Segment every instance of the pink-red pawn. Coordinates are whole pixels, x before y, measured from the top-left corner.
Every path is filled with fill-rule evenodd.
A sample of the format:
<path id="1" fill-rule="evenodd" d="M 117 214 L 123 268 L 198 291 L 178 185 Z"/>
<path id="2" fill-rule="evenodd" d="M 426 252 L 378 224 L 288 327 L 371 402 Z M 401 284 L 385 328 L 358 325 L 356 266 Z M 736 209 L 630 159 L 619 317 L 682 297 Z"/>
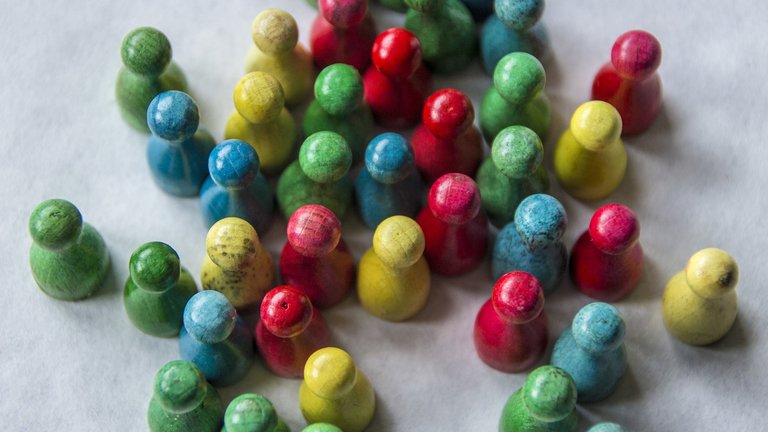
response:
<path id="1" fill-rule="evenodd" d="M 491 298 L 481 307 L 476 318 L 474 329 L 474 341 L 477 353 L 484 362 L 495 369 L 510 373 L 523 371 L 532 367 L 542 358 L 548 343 L 547 319 L 543 310 L 544 304 L 544 294 L 542 286 L 534 276 L 526 272 L 514 271 L 502 276 L 495 284 Z"/>
<path id="2" fill-rule="evenodd" d="M 476 184 L 471 178 L 463 174 L 451 173 L 438 178 L 430 189 L 427 208 L 422 209 L 417 219 L 425 236 L 425 255 L 431 270 L 439 274 L 452 276 L 468 272 L 481 262 L 487 251 L 489 231 L 487 217 L 481 207 L 480 194 Z"/>
<path id="3" fill-rule="evenodd" d="M 643 250 L 638 240 L 640 230 L 639 223 L 633 211 L 622 204 L 607 204 L 596 211 L 592 217 L 589 227 L 579 238 L 571 251 L 570 264 L 570 275 L 576 287 L 585 294 L 595 299 L 606 302 L 616 301 L 630 294 L 636 287 L 642 275 L 643 267 Z"/>
<path id="4" fill-rule="evenodd" d="M 341 224 L 332 211 L 322 205 L 306 205 L 296 210 L 289 220 L 287 227 L 287 241 L 280 256 L 280 270 L 283 282 L 304 292 L 316 307 L 325 308 L 335 305 L 344 299 L 354 282 L 354 261 L 345 242 L 341 238 Z"/>
<path id="5" fill-rule="evenodd" d="M 661 61 L 661 46 L 657 39 L 650 33 L 640 30 L 634 30 L 622 34 L 614 43 L 611 54 L 611 61 L 603 66 L 594 79 L 592 90 L 592 99 L 608 102 L 616 108 L 622 119 L 623 125 L 622 134 L 626 136 L 643 132 L 653 123 L 660 109 L 662 98 L 661 81 L 656 71 Z"/>
<path id="6" fill-rule="evenodd" d="M 256 327 L 255 337 L 258 349 L 268 369 L 277 375 L 290 378 L 303 378 L 304 366 L 310 355 L 317 350 L 330 345 L 330 333 L 327 325 L 318 310 L 313 307 L 309 298 L 301 291 L 291 286 L 284 285 L 274 288 L 266 294 L 261 304 L 259 321 Z"/>
<path id="7" fill-rule="evenodd" d="M 313 23 L 310 34 L 310 45 L 315 64 L 321 69 L 332 64 L 343 63 L 353 65 L 362 75 L 370 63 L 370 55 L 372 46 L 377 34 L 373 20 L 368 10 L 368 0 L 319 0 L 318 5 L 319 13 Z"/>

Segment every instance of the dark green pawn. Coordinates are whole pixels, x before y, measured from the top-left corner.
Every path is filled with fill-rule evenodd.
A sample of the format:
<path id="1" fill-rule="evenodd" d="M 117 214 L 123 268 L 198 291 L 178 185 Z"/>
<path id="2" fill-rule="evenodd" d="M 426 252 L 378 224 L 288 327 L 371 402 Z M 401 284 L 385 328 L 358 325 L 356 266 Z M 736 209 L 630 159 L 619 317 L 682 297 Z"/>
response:
<path id="1" fill-rule="evenodd" d="M 427 66 L 435 73 L 449 73 L 458 71 L 468 66 L 477 53 L 477 33 L 472 15 L 465 5 L 459 0 L 404 0 L 409 9 L 406 14 L 405 27 L 416 35 L 421 43 L 422 57 Z"/>
<path id="2" fill-rule="evenodd" d="M 248 393 L 239 396 L 232 400 L 226 410 L 224 417 L 224 427 L 221 432 L 289 432 L 289 429 L 282 419 L 280 419 L 272 403 L 266 398 L 260 395 L 252 393 Z"/>
<path id="3" fill-rule="evenodd" d="M 522 388 L 512 395 L 507 402 L 502 412 L 499 427 L 499 432 L 523 431 L 528 432 L 576 432 L 578 425 L 578 416 L 575 410 L 577 393 L 574 381 L 568 373 L 557 367 L 546 365 L 536 369 L 529 374 Z"/>
<path id="4" fill-rule="evenodd" d="M 168 363 L 159 370 L 155 378 L 154 391 L 148 410 L 148 423 L 150 432 L 220 432 L 224 409 L 221 399 L 216 391 L 205 379 L 203 374 L 193 363 L 183 360 L 176 360 Z"/>
<path id="5" fill-rule="evenodd" d="M 80 212 L 72 203 L 61 199 L 50 199 L 39 204 L 32 213 L 29 220 L 29 229 L 33 242 L 30 251 L 30 264 L 34 279 L 42 291 L 53 298 L 71 301 L 85 298 L 93 294 L 103 283 L 109 271 L 110 258 L 103 238 L 91 225 L 83 222 Z"/>
<path id="6" fill-rule="evenodd" d="M 138 329 L 147 334 L 159 337 L 174 337 L 178 335 L 182 325 L 183 312 L 187 302 L 197 291 L 197 286 L 189 272 L 181 267 L 178 255 L 169 245 L 159 242 L 149 242 L 134 250 L 129 263 L 129 276 L 125 284 L 123 297 L 125 309 L 130 320 Z"/>
<path id="7" fill-rule="evenodd" d="M 177 90 L 187 92 L 187 84 L 185 76 L 179 67 L 171 61 L 172 51 L 170 43 L 164 34 L 158 30 L 150 27 L 143 27 L 132 30 L 122 41 L 121 55 L 124 66 L 119 72 L 116 85 L 116 98 L 123 117 L 130 126 L 142 132 L 149 133 L 147 122 L 147 108 L 154 97 L 159 93 L 170 90 Z"/>

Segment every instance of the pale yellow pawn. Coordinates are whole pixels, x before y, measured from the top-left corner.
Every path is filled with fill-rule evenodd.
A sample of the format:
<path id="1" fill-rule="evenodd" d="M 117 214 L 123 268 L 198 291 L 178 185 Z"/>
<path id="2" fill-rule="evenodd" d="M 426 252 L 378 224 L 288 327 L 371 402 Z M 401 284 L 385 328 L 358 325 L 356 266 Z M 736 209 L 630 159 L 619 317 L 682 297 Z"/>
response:
<path id="1" fill-rule="evenodd" d="M 206 256 L 203 261 L 201 273 L 201 282 L 204 289 L 216 290 L 224 294 L 238 311 L 257 310 L 264 296 L 272 287 L 274 272 L 272 258 L 267 250 L 262 247 L 256 230 L 246 221 L 234 216 L 217 221 L 210 229 L 206 238 Z"/>
<path id="2" fill-rule="evenodd" d="M 666 287 L 662 303 L 663 320 L 669 332 L 683 342 L 693 345 L 706 345 L 714 342 L 725 336 L 731 328 L 737 316 L 737 299 L 735 288 L 738 282 L 738 266 L 731 256 L 725 251 L 715 248 L 708 248 L 698 252 L 690 258 L 685 269 L 671 278 Z"/>
<path id="3" fill-rule="evenodd" d="M 413 219 L 403 216 L 393 216 L 379 223 L 373 237 L 373 247 L 364 254 L 359 264 L 358 271 L 357 291 L 360 302 L 369 313 L 385 320 L 398 321 L 408 319 L 420 311 L 426 303 L 430 288 L 430 276 L 429 267 L 423 255 L 425 244 L 423 231 Z"/>
<path id="4" fill-rule="evenodd" d="M 356 366 L 349 354 L 339 348 L 329 347 L 314 352 L 307 360 L 304 370 L 304 378 L 299 391 L 300 410 L 308 423 L 331 423 L 346 432 L 358 432 L 364 430 L 370 422 L 375 412 L 375 396 L 373 388 L 367 378 Z"/>
<path id="5" fill-rule="evenodd" d="M 255 45 L 250 50 L 246 58 L 245 72 L 263 71 L 270 74 L 276 78 L 282 86 L 285 93 L 285 104 L 289 107 L 293 107 L 308 99 L 314 82 L 312 57 L 305 47 L 298 43 L 299 32 L 295 19 L 287 12 L 280 9 L 271 8 L 263 11 L 257 15 L 252 24 L 251 33 Z"/>
<path id="6" fill-rule="evenodd" d="M 618 187 L 624 176 L 627 163 L 627 152 L 620 138 L 622 127 L 621 117 L 614 107 L 603 101 L 590 101 L 579 106 L 572 116 L 569 129 L 559 139 L 554 154 L 554 172 L 560 184 L 569 194 L 578 199 L 595 200 L 606 197 Z"/>
<path id="7" fill-rule="evenodd" d="M 297 133 L 294 119 L 284 105 L 285 98 L 283 89 L 277 79 L 265 72 L 252 72 L 244 76 L 236 86 L 233 97 L 236 110 L 230 117 L 225 128 L 225 139 L 240 139 L 249 143 L 256 151 L 259 157 L 262 173 L 268 176 L 273 176 L 279 174 L 291 160 Z"/>

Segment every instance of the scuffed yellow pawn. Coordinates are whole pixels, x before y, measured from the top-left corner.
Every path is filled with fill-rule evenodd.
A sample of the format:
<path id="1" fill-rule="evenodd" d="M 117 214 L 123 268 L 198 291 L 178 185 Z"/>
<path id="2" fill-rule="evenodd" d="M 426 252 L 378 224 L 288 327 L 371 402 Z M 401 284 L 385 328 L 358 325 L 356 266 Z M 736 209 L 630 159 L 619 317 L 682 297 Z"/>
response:
<path id="1" fill-rule="evenodd" d="M 706 345 L 714 342 L 725 336 L 731 328 L 737 316 L 737 299 L 735 288 L 738 282 L 738 266 L 731 256 L 725 251 L 715 248 L 708 248 L 698 252 L 690 258 L 685 269 L 670 279 L 665 290 L 662 304 L 663 320 L 669 332 L 683 342 L 693 345 Z"/>
<path id="2" fill-rule="evenodd" d="M 429 267 L 423 255 L 425 244 L 423 231 L 413 219 L 403 216 L 393 216 L 381 222 L 373 235 L 373 247 L 366 252 L 360 262 L 358 272 L 357 291 L 360 302 L 369 313 L 385 320 L 398 321 L 408 319 L 420 311 L 426 303 L 430 287 L 430 278 Z"/>
<path id="3" fill-rule="evenodd" d="M 364 430 L 372 419 L 375 409 L 375 396 L 373 388 L 365 375 L 357 368 L 349 354 L 339 348 L 329 347 L 314 352 L 306 362 L 304 370 L 304 380 L 301 385 L 299 395 L 300 410 L 308 423 L 331 423 L 346 432 L 358 432 Z"/>
<path id="4" fill-rule="evenodd" d="M 570 127 L 559 139 L 554 154 L 554 172 L 560 184 L 569 194 L 578 199 L 595 200 L 606 197 L 618 187 L 624 176 L 627 163 L 627 154 L 620 137 L 622 130 L 621 117 L 614 107 L 603 101 L 590 101 L 578 107 L 571 118 Z"/>

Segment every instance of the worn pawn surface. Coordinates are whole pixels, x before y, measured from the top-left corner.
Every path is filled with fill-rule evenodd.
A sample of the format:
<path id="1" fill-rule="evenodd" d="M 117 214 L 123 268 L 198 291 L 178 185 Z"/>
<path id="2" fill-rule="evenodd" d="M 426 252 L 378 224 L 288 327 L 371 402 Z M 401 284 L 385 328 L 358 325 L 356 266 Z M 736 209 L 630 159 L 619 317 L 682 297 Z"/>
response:
<path id="1" fill-rule="evenodd" d="M 594 425 L 587 430 L 587 432 L 625 432 L 625 429 L 620 425 L 616 423 L 610 422 L 602 422 Z"/>
<path id="2" fill-rule="evenodd" d="M 495 13 L 489 16 L 482 28 L 480 35 L 480 51 L 485 69 L 488 73 L 492 73 L 500 59 L 511 52 L 524 52 L 532 55 L 544 62 L 549 56 L 550 44 L 546 27 L 540 20 L 544 10 L 544 0 L 495 0 L 494 5 Z"/>
<path id="3" fill-rule="evenodd" d="M 568 373 L 557 367 L 546 365 L 536 369 L 528 375 L 523 386 L 509 398 L 503 409 L 499 425 L 499 432 L 576 432 L 578 428 L 578 415 L 575 409 L 577 395 L 575 383 Z"/>
<path id="4" fill-rule="evenodd" d="M 370 52 L 377 33 L 372 15 L 368 12 L 368 0 L 318 0 L 319 13 L 312 25 L 310 35 L 310 45 L 315 64 L 321 68 L 337 63 L 344 63 L 353 66 L 362 74 L 370 63 Z"/>
<path id="5" fill-rule="evenodd" d="M 224 414 L 224 425 L 220 432 L 289 432 L 289 429 L 285 423 L 279 416 L 273 404 L 265 397 L 261 395 L 253 393 L 245 393 L 234 398 L 229 404 Z"/>
<path id="6" fill-rule="evenodd" d="M 428 67 L 435 73 L 453 73 L 461 70 L 468 66 L 477 53 L 477 34 L 472 16 L 466 6 L 458 0 L 404 0 L 409 9 L 406 14 L 405 27 L 416 35 L 421 42 L 423 53 L 423 58 Z"/>

